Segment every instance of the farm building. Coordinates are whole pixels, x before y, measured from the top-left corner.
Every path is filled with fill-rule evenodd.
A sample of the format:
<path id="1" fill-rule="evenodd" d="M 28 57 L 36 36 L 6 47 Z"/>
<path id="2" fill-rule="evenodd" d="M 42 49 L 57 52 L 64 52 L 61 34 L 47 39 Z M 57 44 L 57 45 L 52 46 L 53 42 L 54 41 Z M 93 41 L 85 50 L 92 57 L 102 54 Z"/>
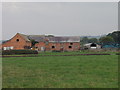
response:
<path id="1" fill-rule="evenodd" d="M 7 42 L 2 43 L 2 45 L 1 45 L 3 50 L 7 50 L 16 49 L 14 50 L 23 49 L 29 49 L 31 46 L 31 42 L 30 41 L 26 36 L 26 35 L 21 34 L 17 33 L 14 37 L 9 40 L 5 41 Z"/>
<path id="2" fill-rule="evenodd" d="M 45 42 L 41 41 L 35 45 L 36 48 L 41 51 L 52 51 L 50 50 L 55 51 L 53 50 L 58 51 L 76 51 L 80 49 L 80 37 L 47 37 L 45 41 L 43 41 Z"/>
<path id="3" fill-rule="evenodd" d="M 85 44 L 84 47 L 88 49 L 100 49 L 101 47 L 101 46 L 95 43 L 87 43 L 89 44 Z"/>
<path id="4" fill-rule="evenodd" d="M 72 37 L 64 36 L 59 37 L 53 36 L 37 35 L 26 35 L 18 33 L 14 36 L 14 37 L 7 41 L 3 43 L 2 44 L 0 47 L 2 48 L 0 49 L 6 50 L 10 50 L 14 49 L 12 50 L 28 49 L 35 49 L 41 51 L 55 51 L 53 50 L 58 51 L 76 51 L 80 49 L 80 37 L 76 36 L 70 36 Z M 33 46 L 32 41 L 36 42 Z"/>

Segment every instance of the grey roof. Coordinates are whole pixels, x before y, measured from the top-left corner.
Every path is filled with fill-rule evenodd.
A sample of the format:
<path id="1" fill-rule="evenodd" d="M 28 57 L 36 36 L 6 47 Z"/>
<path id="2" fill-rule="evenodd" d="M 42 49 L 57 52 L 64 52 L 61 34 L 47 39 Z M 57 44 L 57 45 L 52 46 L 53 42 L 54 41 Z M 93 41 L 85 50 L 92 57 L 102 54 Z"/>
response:
<path id="1" fill-rule="evenodd" d="M 56 36 L 52 36 L 38 35 L 29 35 L 19 34 L 23 37 L 25 37 L 23 38 L 27 41 L 34 40 L 38 42 L 43 41 L 47 40 L 46 39 L 50 42 L 80 42 L 80 37 L 78 36 L 59 36 L 61 37 Z"/>
<path id="2" fill-rule="evenodd" d="M 30 41 L 30 38 L 29 40 L 28 35 L 21 34 L 19 32 L 19 36 L 20 35 L 27 41 Z"/>
<path id="3" fill-rule="evenodd" d="M 20 34 L 19 32 L 19 36 L 20 35 L 27 41 L 34 40 L 39 42 L 44 40 L 45 35 L 28 35 Z"/>
<path id="4" fill-rule="evenodd" d="M 43 41 L 44 41 L 45 37 L 44 35 L 28 35 L 29 40 L 34 40 L 38 42 Z"/>
<path id="5" fill-rule="evenodd" d="M 60 37 L 49 37 L 49 42 L 80 42 L 80 37 L 78 36 L 64 36 Z"/>

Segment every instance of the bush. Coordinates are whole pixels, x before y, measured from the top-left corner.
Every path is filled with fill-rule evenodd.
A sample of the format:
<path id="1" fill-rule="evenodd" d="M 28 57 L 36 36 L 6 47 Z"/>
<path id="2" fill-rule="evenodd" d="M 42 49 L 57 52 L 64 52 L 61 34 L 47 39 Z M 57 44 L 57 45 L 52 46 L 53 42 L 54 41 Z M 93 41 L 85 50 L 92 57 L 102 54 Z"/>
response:
<path id="1" fill-rule="evenodd" d="M 120 53 L 116 53 L 116 55 L 120 55 Z"/>
<path id="2" fill-rule="evenodd" d="M 2 55 L 13 55 L 18 54 L 16 55 L 21 54 L 38 54 L 38 51 L 34 50 L 3 50 L 2 53 Z"/>
<path id="3" fill-rule="evenodd" d="M 0 50 L 0 55 L 2 55 L 2 50 Z"/>
<path id="4" fill-rule="evenodd" d="M 59 50 L 52 50 L 52 52 L 62 52 Z"/>

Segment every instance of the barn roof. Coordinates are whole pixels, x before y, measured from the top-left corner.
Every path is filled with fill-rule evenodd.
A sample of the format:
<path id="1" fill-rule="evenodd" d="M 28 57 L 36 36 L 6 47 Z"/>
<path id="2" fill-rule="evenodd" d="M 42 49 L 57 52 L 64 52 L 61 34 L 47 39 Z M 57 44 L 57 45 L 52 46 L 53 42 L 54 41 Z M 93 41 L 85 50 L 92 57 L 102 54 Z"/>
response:
<path id="1" fill-rule="evenodd" d="M 28 37 L 30 40 L 34 40 L 38 42 L 43 41 L 44 41 L 45 37 L 44 35 L 28 35 Z"/>
<path id="2" fill-rule="evenodd" d="M 46 39 L 50 42 L 80 42 L 80 37 L 78 36 L 58 36 L 60 37 L 56 36 L 52 36 L 38 35 L 29 35 L 19 34 L 27 41 L 34 40 L 40 42 L 41 41 L 45 41 Z"/>
<path id="3" fill-rule="evenodd" d="M 40 42 L 38 41 L 43 41 L 45 36 L 46 35 L 30 35 L 20 34 L 19 32 L 19 36 L 20 35 L 27 41 L 34 40 Z"/>
<path id="4" fill-rule="evenodd" d="M 49 37 L 49 42 L 80 42 L 80 37 L 76 36 L 63 36 L 59 37 Z"/>
<path id="5" fill-rule="evenodd" d="M 19 32 L 19 36 L 20 35 L 27 41 L 30 41 L 30 38 L 29 40 L 28 35 L 21 34 Z"/>

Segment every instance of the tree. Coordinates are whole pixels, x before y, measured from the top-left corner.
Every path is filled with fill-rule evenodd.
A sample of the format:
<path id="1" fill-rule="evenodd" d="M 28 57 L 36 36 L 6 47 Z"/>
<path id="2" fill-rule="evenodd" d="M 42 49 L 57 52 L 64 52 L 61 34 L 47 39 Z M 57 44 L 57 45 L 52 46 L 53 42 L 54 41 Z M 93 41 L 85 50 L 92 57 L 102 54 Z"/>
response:
<path id="1" fill-rule="evenodd" d="M 87 41 L 90 43 L 98 43 L 98 39 L 96 38 L 91 38 Z"/>
<path id="2" fill-rule="evenodd" d="M 107 44 L 111 44 L 114 43 L 114 39 L 110 36 L 104 36 L 106 37 L 101 37 L 99 40 L 99 42 L 103 45 Z"/>
<path id="3" fill-rule="evenodd" d="M 84 44 L 88 43 L 88 39 L 89 41 L 88 37 L 84 37 L 81 39 L 81 43 Z"/>
<path id="4" fill-rule="evenodd" d="M 120 31 L 115 31 L 113 32 L 108 34 L 107 36 L 110 36 L 114 39 L 115 43 L 119 43 L 120 45 Z"/>
<path id="5" fill-rule="evenodd" d="M 54 37 L 54 35 L 48 35 L 48 37 Z"/>
<path id="6" fill-rule="evenodd" d="M 38 44 L 38 42 L 32 39 L 31 41 L 30 39 L 32 46 L 33 48 L 37 42 Z"/>

